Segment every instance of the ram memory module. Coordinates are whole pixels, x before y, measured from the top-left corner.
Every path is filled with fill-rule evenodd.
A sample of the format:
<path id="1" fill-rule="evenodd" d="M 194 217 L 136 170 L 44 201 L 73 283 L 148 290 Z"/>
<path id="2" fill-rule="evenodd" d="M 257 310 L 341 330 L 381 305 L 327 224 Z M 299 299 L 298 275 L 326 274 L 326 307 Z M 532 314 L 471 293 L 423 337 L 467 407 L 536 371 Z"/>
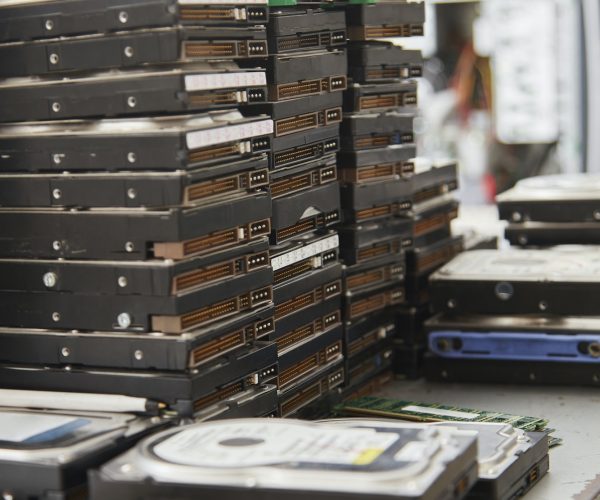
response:
<path id="1" fill-rule="evenodd" d="M 554 430 L 547 428 L 549 421 L 543 418 L 516 415 L 492 411 L 472 409 L 434 403 L 428 403 L 400 400 L 371 396 L 365 396 L 353 400 L 347 401 L 335 407 L 335 414 L 339 416 L 379 417 L 420 422 L 475 422 L 504 423 L 509 424 L 516 428 L 526 431 L 539 431 L 549 433 Z M 549 435 L 549 446 L 555 446 L 561 443 L 561 439 Z"/>

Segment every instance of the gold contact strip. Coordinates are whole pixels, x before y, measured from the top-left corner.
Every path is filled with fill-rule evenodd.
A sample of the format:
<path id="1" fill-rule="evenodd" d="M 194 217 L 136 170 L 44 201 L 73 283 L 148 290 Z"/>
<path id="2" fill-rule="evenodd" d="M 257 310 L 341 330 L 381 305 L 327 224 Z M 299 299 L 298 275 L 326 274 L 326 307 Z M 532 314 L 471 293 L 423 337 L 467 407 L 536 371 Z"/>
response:
<path id="1" fill-rule="evenodd" d="M 340 279 L 318 287 L 308 292 L 306 292 L 280 304 L 275 306 L 275 320 L 277 321 L 301 310 L 329 299 L 336 296 L 340 295 L 342 288 Z"/>
<path id="2" fill-rule="evenodd" d="M 436 230 L 447 226 L 450 222 L 458 217 L 458 212 L 455 208 L 449 212 L 440 214 L 436 214 L 425 219 L 415 222 L 414 227 L 414 236 L 418 237 Z"/>
<path id="3" fill-rule="evenodd" d="M 400 289 L 395 289 L 378 293 L 357 301 L 351 304 L 349 314 L 352 320 L 370 313 L 378 311 L 388 306 L 399 304 L 403 302 L 404 298 L 404 292 Z"/>
<path id="4" fill-rule="evenodd" d="M 178 276 L 174 277 L 172 285 L 172 293 L 175 294 L 192 289 L 212 282 L 219 281 L 225 278 L 246 274 L 248 272 L 263 268 L 268 267 L 269 263 L 269 252 L 261 252 L 263 253 L 254 254 L 237 258 L 226 262 L 219 263 L 184 273 Z"/>
<path id="5" fill-rule="evenodd" d="M 305 376 L 319 367 L 329 362 L 340 355 L 342 351 L 342 342 L 339 341 L 331 345 L 297 363 L 285 370 L 279 373 L 278 380 L 278 388 L 281 390 L 293 382 Z"/>
<path id="6" fill-rule="evenodd" d="M 269 304 L 272 300 L 272 287 L 269 286 L 214 304 L 196 310 L 179 316 L 163 316 L 159 315 L 151 317 L 152 329 L 155 331 L 167 333 L 179 333 L 226 318 L 240 312 L 252 309 L 260 305 Z"/>
<path id="7" fill-rule="evenodd" d="M 365 41 L 375 38 L 422 36 L 424 32 L 422 24 L 402 24 L 400 25 L 395 25 L 375 26 L 371 25 L 367 26 L 348 26 L 348 36 L 350 40 Z"/>
<path id="8" fill-rule="evenodd" d="M 218 179 L 214 179 L 189 186 L 185 189 L 184 201 L 188 203 L 221 195 L 256 189 L 269 186 L 269 173 L 268 169 L 260 169 L 255 171 L 245 172 L 239 174 Z"/>
<path id="9" fill-rule="evenodd" d="M 286 417 L 290 415 L 319 398 L 323 394 L 325 394 L 341 384 L 344 379 L 344 370 L 341 368 L 330 375 L 326 375 L 308 387 L 298 392 L 280 404 L 280 413 L 282 417 Z"/>
<path id="10" fill-rule="evenodd" d="M 180 260 L 188 257 L 216 251 L 264 236 L 268 236 L 271 232 L 270 219 L 266 219 L 238 227 L 215 232 L 205 236 L 181 242 L 157 242 L 153 244 L 153 249 L 154 257 L 167 259 Z"/>
<path id="11" fill-rule="evenodd" d="M 274 85 L 270 85 L 269 90 L 271 99 L 277 101 L 291 99 L 302 96 L 314 95 L 322 93 L 347 90 L 347 79 L 345 75 L 326 77 L 327 78 L 306 80 L 293 83 Z"/>

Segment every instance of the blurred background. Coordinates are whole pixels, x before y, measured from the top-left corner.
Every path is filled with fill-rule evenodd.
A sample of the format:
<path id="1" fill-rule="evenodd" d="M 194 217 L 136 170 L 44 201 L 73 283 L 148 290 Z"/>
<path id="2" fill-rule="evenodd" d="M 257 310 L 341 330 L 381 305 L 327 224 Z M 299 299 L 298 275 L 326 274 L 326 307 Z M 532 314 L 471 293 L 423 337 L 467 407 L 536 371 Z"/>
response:
<path id="1" fill-rule="evenodd" d="M 459 160 L 461 175 L 461 201 L 470 205 L 493 203 L 495 195 L 511 187 L 519 179 L 536 175 L 552 173 L 600 172 L 600 139 L 600 112 L 600 2 L 596 0 L 505 0 L 443 1 L 427 0 L 426 36 L 401 42 L 405 48 L 421 48 L 426 58 L 425 74 L 420 85 L 419 156 L 438 160 L 452 158 Z"/>

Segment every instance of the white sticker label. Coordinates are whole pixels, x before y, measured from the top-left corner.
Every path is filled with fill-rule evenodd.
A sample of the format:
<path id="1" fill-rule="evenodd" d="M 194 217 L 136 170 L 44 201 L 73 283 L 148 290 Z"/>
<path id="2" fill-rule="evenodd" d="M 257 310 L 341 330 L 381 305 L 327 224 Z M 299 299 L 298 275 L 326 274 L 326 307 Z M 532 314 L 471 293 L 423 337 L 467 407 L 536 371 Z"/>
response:
<path id="1" fill-rule="evenodd" d="M 233 424 L 210 427 L 196 427 L 181 431 L 157 445 L 153 451 L 161 458 L 170 462 L 195 466 L 218 467 L 248 467 L 282 463 L 296 462 L 343 465 L 365 465 L 371 463 L 398 440 L 397 434 L 361 429 L 347 429 L 311 427 L 307 425 L 273 425 L 257 423 L 252 425 L 246 424 Z"/>
<path id="2" fill-rule="evenodd" d="M 46 415 L 10 412 L 0 412 L 0 441 L 18 442 L 22 442 L 39 435 L 54 430 L 72 423 L 76 422 L 79 418 L 68 417 L 57 415 Z"/>
<path id="3" fill-rule="evenodd" d="M 262 120 L 250 123 L 220 127 L 204 130 L 189 132 L 186 137 L 187 147 L 190 149 L 196 149 L 206 147 L 217 144 L 232 142 L 253 137 L 271 134 L 273 131 L 273 120 Z"/>
<path id="4" fill-rule="evenodd" d="M 212 89 L 233 88 L 259 86 L 266 86 L 266 74 L 263 72 L 233 72 L 231 73 L 214 73 L 191 75 L 185 75 L 185 87 L 187 91 L 211 90 Z"/>
<path id="5" fill-rule="evenodd" d="M 338 248 L 339 246 L 339 238 L 337 234 L 324 239 L 283 254 L 271 259 L 271 265 L 274 271 L 278 270 L 327 251 Z"/>
<path id="6" fill-rule="evenodd" d="M 437 408 L 433 408 L 425 407 L 414 405 L 409 405 L 400 409 L 407 411 L 418 413 L 427 414 L 434 416 L 441 416 L 464 419 L 465 420 L 473 420 L 479 417 L 479 414 L 459 411 L 449 410 Z"/>

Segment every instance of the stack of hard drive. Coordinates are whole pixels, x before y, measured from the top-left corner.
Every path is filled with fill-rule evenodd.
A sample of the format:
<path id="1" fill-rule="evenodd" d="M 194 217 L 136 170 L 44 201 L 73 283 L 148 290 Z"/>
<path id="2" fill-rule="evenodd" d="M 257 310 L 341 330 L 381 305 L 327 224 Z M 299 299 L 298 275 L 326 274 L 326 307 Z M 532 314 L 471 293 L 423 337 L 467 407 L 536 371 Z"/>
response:
<path id="1" fill-rule="evenodd" d="M 426 363 L 426 374 L 429 379 L 452 381 L 537 384 L 600 385 L 600 321 L 596 296 L 600 271 L 597 247 L 565 247 L 551 249 L 502 251 L 482 250 L 464 253 L 435 273 L 431 279 L 433 309 L 440 314 L 427 323 L 431 354 Z"/>
<path id="2" fill-rule="evenodd" d="M 352 394 L 358 386 L 371 383 L 373 377 L 391 370 L 393 350 L 391 344 L 395 329 L 392 308 L 404 302 L 405 250 L 412 242 L 412 224 L 409 216 L 412 205 L 412 184 L 410 178 L 413 172 L 416 153 L 413 128 L 417 99 L 417 83 L 409 78 L 422 75 L 422 59 L 419 51 L 412 51 L 375 39 L 423 34 L 424 4 L 419 2 L 383 2 L 375 4 L 362 3 L 345 6 L 349 40 L 349 84 L 344 96 L 344 117 L 341 129 L 341 150 L 338 155 L 344 223 L 340 229 L 341 255 L 344 262 L 344 298 L 345 350 L 347 369 L 346 390 Z"/>
<path id="3" fill-rule="evenodd" d="M 276 345 L 264 341 L 273 330 L 272 275 L 269 259 L 271 200 L 268 190 L 268 159 L 273 122 L 268 116 L 245 118 L 239 110 L 267 98 L 266 75 L 259 66 L 267 55 L 267 6 L 254 2 L 223 2 L 171 0 L 84 0 L 24 1 L 3 2 L 0 11 L 0 75 L 9 78 L 0 83 L 0 120 L 14 123 L 0 125 L 0 224 L 3 228 L 0 246 L 0 386 L 5 388 L 98 393 L 144 398 L 181 415 L 209 418 L 272 414 L 276 408 L 276 390 L 277 366 Z M 252 68 L 239 69 L 240 60 Z"/>
<path id="4" fill-rule="evenodd" d="M 600 244 L 600 177 L 582 174 L 535 177 L 519 181 L 515 187 L 497 196 L 500 218 L 510 222 L 504 234 L 512 245 L 524 246 L 551 246 L 563 244 Z"/>
<path id="5" fill-rule="evenodd" d="M 463 236 L 453 236 L 450 223 L 458 216 L 458 203 L 450 193 L 458 188 L 457 166 L 453 163 L 430 164 L 418 163 L 412 179 L 413 213 L 413 247 L 407 251 L 406 283 L 407 303 L 398 308 L 396 318 L 397 334 L 395 340 L 396 372 L 410 378 L 418 378 L 421 374 L 423 356 L 426 350 L 426 338 L 423 327 L 424 322 L 430 315 L 429 276 L 437 269 L 449 261 L 463 249 Z"/>
<path id="6" fill-rule="evenodd" d="M 272 115 L 274 126 L 270 164 L 270 189 L 272 200 L 271 262 L 274 272 L 275 327 L 267 338 L 276 342 L 279 359 L 279 373 L 278 382 L 280 415 L 285 417 L 309 410 L 343 382 L 341 312 L 340 307 L 341 285 L 341 266 L 338 260 L 338 234 L 329 228 L 339 222 L 341 213 L 335 154 L 339 147 L 339 124 L 342 118 L 343 90 L 346 86 L 346 38 L 344 13 L 316 8 L 271 7 L 267 29 L 270 54 L 267 67 L 268 102 L 251 108 L 251 113 Z"/>

